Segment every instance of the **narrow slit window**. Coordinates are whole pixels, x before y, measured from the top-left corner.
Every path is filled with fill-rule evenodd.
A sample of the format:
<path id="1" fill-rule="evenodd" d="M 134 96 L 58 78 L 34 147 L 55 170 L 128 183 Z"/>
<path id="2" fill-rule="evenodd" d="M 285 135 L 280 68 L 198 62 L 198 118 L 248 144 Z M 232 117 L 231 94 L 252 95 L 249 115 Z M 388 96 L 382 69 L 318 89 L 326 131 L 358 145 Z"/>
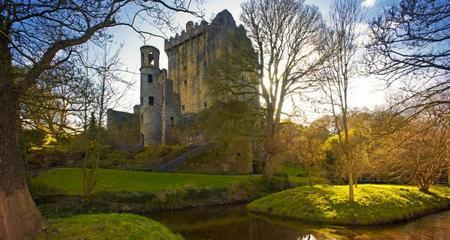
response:
<path id="1" fill-rule="evenodd" d="M 153 83 L 153 75 L 152 74 L 148 74 L 147 77 L 148 83 Z"/>
<path id="2" fill-rule="evenodd" d="M 154 97 L 153 96 L 149 96 L 148 101 L 149 101 L 149 105 L 152 105 L 150 106 L 154 105 Z"/>
<path id="3" fill-rule="evenodd" d="M 181 108 L 184 112 L 185 109 L 185 105 L 182 105 Z"/>
<path id="4" fill-rule="evenodd" d="M 207 102 L 204 102 L 204 106 L 206 109 L 207 105 Z"/>

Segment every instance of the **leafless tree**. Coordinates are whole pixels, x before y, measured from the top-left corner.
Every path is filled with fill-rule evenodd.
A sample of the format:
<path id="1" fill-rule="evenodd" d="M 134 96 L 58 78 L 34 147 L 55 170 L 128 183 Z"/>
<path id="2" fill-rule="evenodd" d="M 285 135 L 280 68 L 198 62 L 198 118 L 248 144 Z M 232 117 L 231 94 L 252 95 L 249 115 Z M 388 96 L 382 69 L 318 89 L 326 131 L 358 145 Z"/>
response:
<path id="1" fill-rule="evenodd" d="M 76 62 L 71 59 L 46 72 L 39 77 L 35 84 L 24 94 L 20 97 L 20 115 L 22 128 L 31 129 L 37 129 L 57 139 L 64 136 L 69 132 L 76 132 L 77 128 L 72 119 L 77 116 L 80 110 L 80 95 L 83 89 L 82 85 L 84 77 Z"/>
<path id="2" fill-rule="evenodd" d="M 414 118 L 409 121 L 401 128 L 389 135 L 385 135 L 381 140 L 385 144 L 389 144 L 388 148 L 382 148 L 378 150 L 381 154 L 377 161 L 378 163 L 376 167 L 380 170 L 391 174 L 391 177 L 411 181 L 417 185 L 422 192 L 429 192 L 429 188 L 442 174 L 446 166 L 449 152 L 450 136 L 450 124 L 448 120 L 448 116 L 444 113 L 448 111 L 448 106 L 440 105 L 432 108 L 428 108 Z"/>
<path id="3" fill-rule="evenodd" d="M 402 96 L 393 103 L 393 108 L 400 113 L 414 113 L 413 117 L 428 108 L 443 104 L 450 104 L 450 98 L 440 98 L 434 97 L 450 91 L 450 29 L 449 25 L 450 19 L 450 3 L 446 0 L 401 0 L 385 11 L 383 15 L 372 21 L 369 32 L 370 42 L 366 45 L 368 52 L 366 60 L 369 73 L 379 75 L 387 81 L 388 86 L 395 85 L 400 86 L 403 91 Z"/>
<path id="4" fill-rule="evenodd" d="M 85 130 L 84 134 L 86 137 L 85 156 L 82 169 L 83 175 L 83 189 L 85 199 L 89 202 L 96 183 L 97 170 L 101 160 L 103 153 L 102 149 L 105 144 L 105 137 L 104 133 L 105 125 L 105 117 L 107 108 L 117 104 L 129 89 L 132 85 L 132 83 L 121 78 L 122 66 L 119 56 L 120 51 L 123 45 L 115 48 L 114 44 L 107 42 L 103 42 L 89 54 L 94 58 L 88 58 L 83 60 L 83 65 L 85 66 L 88 79 L 86 80 L 91 82 L 86 86 L 91 86 L 91 89 L 96 93 L 95 96 L 86 96 L 85 103 L 89 106 L 93 106 L 91 114 L 91 120 L 89 128 Z"/>
<path id="5" fill-rule="evenodd" d="M 24 167 L 20 155 L 18 142 L 19 118 L 19 100 L 22 95 L 35 84 L 37 79 L 47 70 L 51 69 L 68 59 L 78 46 L 92 39 L 104 36 L 106 28 L 124 25 L 129 26 L 144 35 L 159 35 L 154 33 L 141 31 L 135 23 L 137 19 L 145 17 L 154 24 L 171 22 L 171 12 L 182 12 L 199 15 L 189 9 L 193 1 L 177 0 L 170 1 L 156 0 L 140 0 L 136 1 L 126 0 L 113 1 L 109 0 L 101 1 L 88 0 L 80 1 L 8 1 L 0 1 L 0 102 L 2 103 L 0 121 L 0 239 L 21 239 L 33 236 L 40 231 L 43 225 L 43 220 L 29 193 L 24 176 Z M 120 14 L 131 16 L 131 18 L 119 18 Z"/>
<path id="6" fill-rule="evenodd" d="M 321 15 L 317 7 L 306 5 L 303 0 L 250 0 L 242 4 L 242 12 L 241 19 L 245 26 L 258 54 L 258 91 L 263 101 L 265 123 L 264 124 L 264 143 L 265 157 L 263 173 L 265 177 L 272 177 L 276 166 L 275 157 L 279 151 L 279 135 L 280 121 L 285 100 L 290 96 L 298 93 L 310 86 L 309 76 L 320 67 L 325 58 L 324 54 L 320 54 L 318 50 L 323 47 L 322 31 L 323 23 Z"/>
<path id="7" fill-rule="evenodd" d="M 349 201 L 354 201 L 354 191 L 353 186 L 355 177 L 356 161 L 351 156 L 349 152 L 349 133 L 348 118 L 349 110 L 348 105 L 349 83 L 357 75 L 357 62 L 356 55 L 358 47 L 356 41 L 358 36 L 357 29 L 357 24 L 360 24 L 362 20 L 362 14 L 359 0 L 334 0 L 331 6 L 329 20 L 329 30 L 328 39 L 325 51 L 332 51 L 332 56 L 326 60 L 325 67 L 318 72 L 317 76 L 319 80 L 323 81 L 322 90 L 329 99 L 332 113 L 334 117 L 335 128 L 339 137 L 339 145 L 342 149 L 342 156 L 340 160 L 345 167 L 349 188 Z"/>

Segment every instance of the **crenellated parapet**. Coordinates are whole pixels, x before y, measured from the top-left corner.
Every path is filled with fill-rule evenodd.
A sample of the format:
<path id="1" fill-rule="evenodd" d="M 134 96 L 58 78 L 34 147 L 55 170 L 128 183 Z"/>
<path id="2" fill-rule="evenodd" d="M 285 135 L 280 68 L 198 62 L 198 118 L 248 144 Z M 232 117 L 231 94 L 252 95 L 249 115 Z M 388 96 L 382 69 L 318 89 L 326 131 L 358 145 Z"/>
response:
<path id="1" fill-rule="evenodd" d="M 203 20 L 199 23 L 195 23 L 195 24 L 191 21 L 187 22 L 186 25 L 186 29 L 181 32 L 181 34 L 176 34 L 176 36 L 175 37 L 171 37 L 169 40 L 165 40 L 165 50 L 166 52 L 173 48 L 178 46 L 181 44 L 206 32 L 209 23 Z"/>

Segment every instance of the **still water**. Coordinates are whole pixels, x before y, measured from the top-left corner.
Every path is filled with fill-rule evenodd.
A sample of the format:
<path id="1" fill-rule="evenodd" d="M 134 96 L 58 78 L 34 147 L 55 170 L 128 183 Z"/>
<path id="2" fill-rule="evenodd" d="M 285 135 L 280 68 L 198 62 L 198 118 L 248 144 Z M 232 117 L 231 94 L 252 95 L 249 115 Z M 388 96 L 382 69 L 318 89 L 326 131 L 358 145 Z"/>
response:
<path id="1" fill-rule="evenodd" d="M 186 240 L 291 240 L 340 239 L 393 239 L 418 240 L 422 239 L 445 240 L 450 240 L 450 211 L 427 216 L 407 223 L 380 227 L 341 227 L 325 226 L 304 224 L 294 221 L 271 218 L 246 212 L 244 206 L 228 206 L 194 210 L 157 213 L 148 215 L 150 217 L 160 222 L 169 227 L 173 231 L 182 235 Z"/>

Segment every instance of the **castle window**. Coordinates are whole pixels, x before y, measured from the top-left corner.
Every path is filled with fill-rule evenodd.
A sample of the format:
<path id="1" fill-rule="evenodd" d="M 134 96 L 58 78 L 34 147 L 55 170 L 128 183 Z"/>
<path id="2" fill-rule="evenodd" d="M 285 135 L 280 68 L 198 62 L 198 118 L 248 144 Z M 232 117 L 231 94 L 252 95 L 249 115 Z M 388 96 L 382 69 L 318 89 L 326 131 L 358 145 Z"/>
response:
<path id="1" fill-rule="evenodd" d="M 141 124 L 143 124 L 144 119 L 144 115 L 142 114 L 141 113 L 141 117 L 140 121 L 141 119 Z"/>
<path id="2" fill-rule="evenodd" d="M 148 74 L 147 77 L 148 83 L 153 83 L 153 75 L 152 74 Z"/>
<path id="3" fill-rule="evenodd" d="M 184 112 L 185 108 L 185 105 L 182 105 L 181 107 L 181 111 L 182 109 Z"/>
<path id="4" fill-rule="evenodd" d="M 154 63 L 153 64 L 154 58 L 153 52 L 150 52 L 148 56 L 148 61 L 150 65 L 153 65 Z"/>
<path id="5" fill-rule="evenodd" d="M 187 80 L 184 80 L 184 85 L 187 85 Z"/>
<path id="6" fill-rule="evenodd" d="M 153 96 L 149 96 L 148 100 L 149 98 L 149 105 L 154 105 L 154 97 Z"/>
<path id="7" fill-rule="evenodd" d="M 207 105 L 207 102 L 204 102 L 204 106 L 206 109 Z"/>
<path id="8" fill-rule="evenodd" d="M 170 124 L 172 127 L 175 126 L 174 121 L 174 117 L 170 117 Z"/>

